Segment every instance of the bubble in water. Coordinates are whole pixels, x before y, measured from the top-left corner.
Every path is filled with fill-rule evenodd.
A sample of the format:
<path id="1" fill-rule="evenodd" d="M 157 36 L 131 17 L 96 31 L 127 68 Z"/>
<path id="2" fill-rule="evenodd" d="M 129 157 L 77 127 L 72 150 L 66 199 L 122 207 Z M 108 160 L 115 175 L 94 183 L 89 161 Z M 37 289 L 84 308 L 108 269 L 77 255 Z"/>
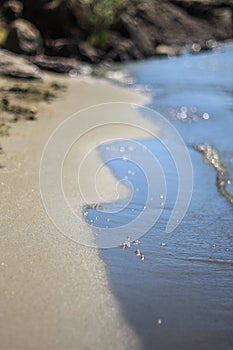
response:
<path id="1" fill-rule="evenodd" d="M 181 108 L 181 112 L 183 113 L 187 113 L 188 110 L 187 107 L 183 106 Z"/>
<path id="2" fill-rule="evenodd" d="M 187 113 L 185 112 L 184 112 L 180 113 L 181 120 L 182 119 L 186 119 L 187 117 Z"/>
<path id="3" fill-rule="evenodd" d="M 198 122 L 199 121 L 199 117 L 197 115 L 193 115 L 193 118 L 192 118 L 194 122 Z"/>
<path id="4" fill-rule="evenodd" d="M 203 115 L 203 119 L 208 120 L 210 117 L 208 113 L 204 113 Z"/>
<path id="5" fill-rule="evenodd" d="M 197 112 L 197 108 L 193 106 L 190 108 L 190 110 L 192 113 L 196 113 Z"/>
<path id="6" fill-rule="evenodd" d="M 131 144 L 128 148 L 128 150 L 132 152 L 133 151 L 135 150 L 134 146 L 132 145 Z"/>
<path id="7" fill-rule="evenodd" d="M 124 154 L 122 158 L 122 159 L 126 161 L 127 159 L 128 161 L 130 157 L 128 156 L 130 155 Z"/>

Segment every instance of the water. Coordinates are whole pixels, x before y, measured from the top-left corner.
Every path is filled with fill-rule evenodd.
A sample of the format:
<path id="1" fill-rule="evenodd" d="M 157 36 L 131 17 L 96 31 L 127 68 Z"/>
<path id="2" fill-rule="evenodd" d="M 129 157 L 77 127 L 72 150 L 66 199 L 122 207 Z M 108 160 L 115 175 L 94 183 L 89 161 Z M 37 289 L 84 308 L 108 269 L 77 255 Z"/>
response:
<path id="1" fill-rule="evenodd" d="M 151 95 L 152 99 L 149 107 L 158 111 L 172 123 L 182 136 L 188 148 L 191 157 L 194 175 L 194 185 L 191 203 L 187 213 L 181 223 L 172 234 L 166 234 L 165 229 L 177 195 L 177 174 L 175 166 L 167 153 L 157 140 L 141 141 L 144 146 L 159 157 L 167 180 L 167 198 L 162 196 L 159 203 L 163 209 L 162 214 L 157 222 L 141 239 L 140 245 L 125 249 L 119 248 L 102 250 L 101 255 L 107 266 L 111 288 L 119 301 L 125 317 L 142 340 L 142 348 L 163 350 L 178 349 L 229 350 L 233 348 L 233 206 L 216 188 L 216 173 L 214 168 L 205 164 L 201 154 L 195 151 L 194 146 L 205 143 L 214 147 L 221 156 L 224 163 L 228 170 L 228 178 L 227 191 L 232 194 L 233 166 L 233 103 L 232 99 L 233 77 L 233 45 L 228 45 L 216 51 L 194 55 L 186 54 L 179 57 L 167 59 L 153 59 L 123 66 L 122 71 L 132 77 L 136 88 L 144 90 Z M 110 218 L 108 225 L 120 225 L 134 219 L 141 211 L 147 200 L 148 185 L 143 174 L 130 163 L 130 159 L 123 161 L 117 160 L 108 163 L 119 179 L 129 180 L 133 183 L 132 197 L 126 208 Z M 130 147 L 127 143 L 116 142 L 112 147 L 112 155 L 122 147 Z M 146 258 L 143 262 L 133 253 L 136 248 L 142 250 Z M 123 203 L 103 204 L 103 209 L 116 209 Z M 107 150 L 100 147 L 100 153 L 105 160 Z M 107 222 L 103 211 L 98 222 Z"/>

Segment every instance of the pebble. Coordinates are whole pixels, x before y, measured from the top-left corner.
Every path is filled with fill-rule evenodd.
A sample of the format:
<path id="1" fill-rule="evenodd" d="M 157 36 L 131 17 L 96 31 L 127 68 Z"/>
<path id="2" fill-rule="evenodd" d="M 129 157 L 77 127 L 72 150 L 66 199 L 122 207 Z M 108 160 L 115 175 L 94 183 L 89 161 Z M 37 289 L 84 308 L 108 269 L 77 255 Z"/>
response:
<path id="1" fill-rule="evenodd" d="M 124 242 L 120 244 L 120 247 L 124 249 L 126 248 L 130 248 L 131 247 L 131 243 L 128 241 L 129 242 Z"/>
<path id="2" fill-rule="evenodd" d="M 101 208 L 100 204 L 96 203 L 94 203 L 90 206 L 95 210 L 99 210 Z"/>
<path id="3" fill-rule="evenodd" d="M 136 251 L 135 249 L 135 254 L 138 256 L 142 255 L 141 254 L 140 250 L 138 248 Z"/>
<path id="4" fill-rule="evenodd" d="M 136 239 L 137 240 L 135 240 L 131 243 L 136 244 L 140 244 L 141 242 L 140 241 Z"/>
<path id="5" fill-rule="evenodd" d="M 124 242 L 119 245 L 120 247 L 124 249 L 126 248 L 130 248 L 131 246 L 131 241 L 129 241 L 133 238 L 131 236 L 127 236 L 127 241 Z M 139 258 L 140 256 L 140 260 L 145 260 L 145 255 L 141 253 L 142 252 L 138 249 L 137 248 L 134 252 Z M 142 243 L 140 241 L 136 239 L 137 240 L 132 241 L 133 244 L 138 244 Z"/>

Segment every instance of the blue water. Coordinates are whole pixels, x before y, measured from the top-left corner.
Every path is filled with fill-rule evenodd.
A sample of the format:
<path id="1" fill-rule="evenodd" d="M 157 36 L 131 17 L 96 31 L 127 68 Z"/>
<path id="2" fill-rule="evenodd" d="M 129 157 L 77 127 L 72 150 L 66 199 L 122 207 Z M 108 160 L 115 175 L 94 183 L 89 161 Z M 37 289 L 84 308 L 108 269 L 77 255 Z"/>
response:
<path id="1" fill-rule="evenodd" d="M 210 52 L 192 56 L 188 54 L 183 56 L 170 59 L 151 60 L 127 67 L 129 72 L 133 76 L 134 76 L 138 84 L 145 85 L 151 89 L 153 100 L 150 106 L 155 109 L 161 111 L 169 120 L 173 120 L 175 125 L 187 143 L 196 143 L 206 141 L 217 147 L 222 152 L 233 148 L 232 127 L 232 117 L 233 106 L 232 102 L 233 74 L 233 46 L 223 48 L 215 52 Z M 176 115 L 182 108 L 187 109 L 188 118 L 184 119 L 182 124 Z M 202 119 L 204 112 L 209 114 L 209 120 Z"/>
<path id="2" fill-rule="evenodd" d="M 174 125 L 183 138 L 188 148 L 192 162 L 194 177 L 194 185 L 191 203 L 182 223 L 170 235 L 164 232 L 177 196 L 177 171 L 168 153 L 157 140 L 140 140 L 141 144 L 158 157 L 162 165 L 167 182 L 167 196 L 161 199 L 163 208 L 161 216 L 152 228 L 142 237 L 140 245 L 125 249 L 117 248 L 102 250 L 101 255 L 107 267 L 111 287 L 121 306 L 126 319 L 141 339 L 143 349 L 168 350 L 172 349 L 227 350 L 233 349 L 233 211 L 232 204 L 220 194 L 216 186 L 216 174 L 213 168 L 204 163 L 202 156 L 194 150 L 193 146 L 202 143 L 207 143 L 217 149 L 229 170 L 229 180 L 233 178 L 233 47 L 229 45 L 215 51 L 197 55 L 185 54 L 179 57 L 164 59 L 152 59 L 123 66 L 121 70 L 134 79 L 133 88 L 144 88 L 151 97 L 150 108 L 158 111 Z M 112 214 L 108 225 L 117 226 L 134 219 L 141 211 L 147 201 L 148 184 L 142 171 L 127 160 L 116 159 L 108 164 L 119 179 L 129 180 L 133 186 L 131 199 L 124 210 L 120 210 L 117 215 Z M 146 258 L 143 262 L 134 253 L 135 248 L 140 248 Z M 117 209 L 119 202 L 103 204 L 104 209 Z M 117 142 L 109 148 L 112 154 L 122 147 L 122 143 Z M 99 224 L 106 222 L 104 210 L 99 219 Z M 106 156 L 106 149 L 100 147 L 100 153 L 104 160 Z M 232 182 L 229 181 L 228 189 L 232 194 Z M 130 146 L 124 143 L 124 148 Z"/>

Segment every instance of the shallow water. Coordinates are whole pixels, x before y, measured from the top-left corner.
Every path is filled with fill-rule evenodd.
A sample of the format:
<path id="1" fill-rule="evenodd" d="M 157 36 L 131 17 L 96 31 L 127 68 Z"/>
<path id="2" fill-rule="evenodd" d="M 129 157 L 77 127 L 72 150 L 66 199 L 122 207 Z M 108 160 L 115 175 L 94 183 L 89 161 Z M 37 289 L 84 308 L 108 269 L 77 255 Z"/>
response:
<path id="1" fill-rule="evenodd" d="M 194 184 L 191 204 L 182 222 L 170 235 L 164 232 L 177 196 L 177 171 L 168 153 L 157 140 L 140 141 L 141 145 L 150 150 L 160 160 L 167 182 L 167 197 L 161 192 L 160 208 L 150 208 L 154 210 L 163 209 L 160 218 L 149 231 L 142 237 L 140 245 L 125 249 L 117 248 L 102 250 L 101 255 L 106 264 L 113 293 L 117 296 L 125 317 L 140 336 L 146 349 L 200 349 L 207 350 L 222 349 L 229 350 L 233 348 L 233 213 L 232 204 L 220 194 L 216 186 L 216 173 L 213 167 L 208 166 L 203 160 L 202 155 L 194 150 L 195 145 L 206 143 L 214 147 L 221 156 L 228 169 L 228 179 L 227 190 L 232 194 L 233 164 L 233 129 L 232 116 L 233 104 L 232 97 L 233 77 L 232 73 L 233 63 L 233 45 L 228 45 L 214 52 L 202 53 L 198 55 L 185 54 L 179 57 L 166 59 L 153 59 L 121 67 L 122 71 L 132 77 L 133 86 L 150 94 L 152 99 L 149 107 L 158 111 L 172 123 L 182 136 L 188 148 L 192 162 L 194 177 Z M 122 225 L 134 219 L 148 203 L 148 184 L 142 170 L 133 165 L 129 159 L 111 161 L 109 165 L 119 179 L 132 182 L 133 188 L 131 201 L 119 213 L 106 216 L 105 210 L 118 210 L 123 203 L 103 204 L 103 211 L 99 213 L 98 225 L 108 225 L 112 227 Z M 99 150 L 103 160 L 110 151 L 113 158 L 124 148 L 130 147 L 129 143 L 121 141 Z M 143 262 L 134 253 L 135 248 L 140 248 L 146 258 Z M 94 213 L 90 213 L 89 221 Z"/>

